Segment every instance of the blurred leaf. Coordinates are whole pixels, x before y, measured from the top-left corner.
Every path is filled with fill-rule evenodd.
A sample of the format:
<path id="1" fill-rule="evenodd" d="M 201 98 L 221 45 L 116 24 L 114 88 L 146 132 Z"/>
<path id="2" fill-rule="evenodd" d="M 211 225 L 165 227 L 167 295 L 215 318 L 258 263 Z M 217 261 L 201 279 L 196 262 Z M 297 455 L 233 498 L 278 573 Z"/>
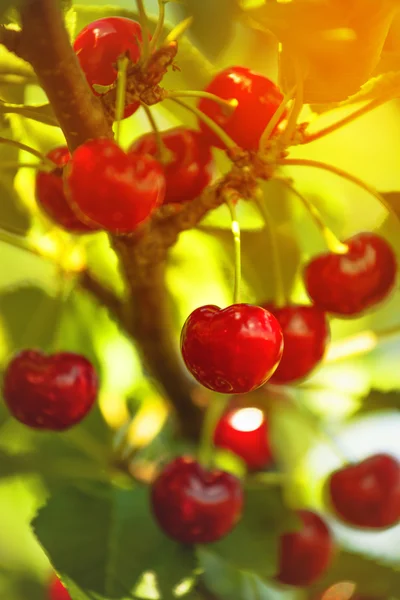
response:
<path id="1" fill-rule="evenodd" d="M 360 90 L 339 104 L 339 106 L 344 106 L 350 104 L 371 100 L 378 97 L 383 97 L 388 99 L 397 98 L 400 94 L 400 70 L 392 71 L 374 77 L 362 86 Z M 400 68 L 400 60 L 398 66 Z"/>
<path id="2" fill-rule="evenodd" d="M 356 411 L 356 415 L 374 412 L 390 411 L 392 412 L 397 410 L 400 411 L 400 392 L 381 392 L 373 389 L 370 394 L 365 398 L 362 399 L 359 409 Z"/>
<path id="3" fill-rule="evenodd" d="M 361 85 L 371 76 L 380 59 L 382 48 L 389 31 L 398 4 L 398 0 L 293 0 L 288 3 L 271 1 L 258 8 L 250 9 L 244 13 L 244 20 L 255 28 L 272 31 L 283 44 L 282 63 L 282 74 L 286 89 L 290 89 L 294 82 L 293 56 L 299 61 L 306 73 L 304 99 L 306 103 L 323 103 L 339 101 L 356 92 Z"/>
<path id="4" fill-rule="evenodd" d="M 312 597 L 321 593 L 335 583 L 346 580 L 356 583 L 357 594 L 373 597 L 387 598 L 396 596 L 400 589 L 400 569 L 383 564 L 368 558 L 348 552 L 340 552 L 336 557 L 332 566 L 324 577 L 321 578 L 311 589 Z"/>
<path id="5" fill-rule="evenodd" d="M 0 113 L 4 114 L 11 113 L 17 114 L 23 117 L 30 119 L 49 125 L 58 126 L 58 124 L 50 104 L 31 106 L 7 103 L 0 99 Z"/>
<path id="6" fill-rule="evenodd" d="M 387 193 L 382 193 L 382 195 L 388 204 L 392 209 L 399 219 L 400 219 L 400 192 L 385 192 Z"/>
<path id="7" fill-rule="evenodd" d="M 8 10 L 19 5 L 21 2 L 21 0 L 1 0 L 0 5 L 0 23 L 3 22 L 3 18 L 6 14 Z"/>
<path id="8" fill-rule="evenodd" d="M 194 554 L 187 548 L 168 539 L 156 525 L 151 514 L 147 488 L 123 489 L 101 484 L 80 489 L 67 488 L 52 496 L 46 506 L 40 510 L 33 523 L 33 528 L 36 535 L 55 568 L 70 591 L 73 600 L 129 600 L 145 572 L 151 572 L 155 577 L 157 589 L 161 598 L 170 599 L 175 598 L 172 589 L 185 579 L 192 576 L 195 566 Z"/>

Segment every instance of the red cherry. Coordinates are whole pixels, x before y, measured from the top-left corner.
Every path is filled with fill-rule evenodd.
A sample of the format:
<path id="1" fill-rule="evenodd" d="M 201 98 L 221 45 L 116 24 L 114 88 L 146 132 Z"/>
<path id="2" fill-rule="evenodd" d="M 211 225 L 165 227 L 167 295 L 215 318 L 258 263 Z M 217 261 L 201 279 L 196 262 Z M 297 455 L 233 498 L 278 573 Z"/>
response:
<path id="1" fill-rule="evenodd" d="M 222 417 L 218 423 L 214 433 L 214 446 L 229 450 L 243 459 L 247 466 L 251 470 L 258 470 L 263 468 L 272 460 L 272 454 L 269 442 L 268 425 L 265 415 L 260 409 L 253 407 L 245 407 L 239 408 L 229 409 Z"/>
<path id="2" fill-rule="evenodd" d="M 395 283 L 397 271 L 397 263 L 395 255 L 390 245 L 381 237 L 372 233 L 361 233 L 345 241 L 348 246 L 348 252 L 344 254 L 327 253 L 314 258 L 307 266 L 305 270 L 305 283 L 309 296 L 318 307 L 325 311 L 339 315 L 348 316 L 357 314 L 378 303 L 386 297 L 392 289 Z"/>
<path id="3" fill-rule="evenodd" d="M 46 213 L 56 224 L 73 233 L 88 233 L 96 230 L 80 221 L 67 202 L 63 188 L 62 169 L 68 162 L 70 158 L 70 154 L 67 147 L 59 147 L 54 149 L 47 154 L 47 158 L 53 161 L 59 168 L 51 172 L 38 171 L 36 178 L 36 192 L 37 202 Z"/>
<path id="4" fill-rule="evenodd" d="M 165 179 L 161 165 L 149 155 L 127 154 L 112 140 L 104 139 L 94 139 L 77 148 L 68 164 L 66 172 L 66 184 L 67 198 L 73 209 L 85 222 L 94 223 L 113 233 L 130 233 L 143 221 L 148 218 L 155 208 L 162 203 L 165 192 Z"/>
<path id="5" fill-rule="evenodd" d="M 74 43 L 74 48 L 83 71 L 95 95 L 101 95 L 93 89 L 93 85 L 112 86 L 115 82 L 118 74 L 117 67 L 118 59 L 127 53 L 132 63 L 137 63 L 141 55 L 140 45 L 142 41 L 142 30 L 139 23 L 131 19 L 120 17 L 103 17 L 89 24 L 79 33 Z M 139 107 L 141 103 L 135 102 L 125 108 L 125 117 L 132 115 Z"/>
<path id="6" fill-rule="evenodd" d="M 333 556 L 334 546 L 331 533 L 327 526 L 320 516 L 313 512 L 306 510 L 301 510 L 296 512 L 301 520 L 303 526 L 301 530 L 284 534 L 280 539 L 279 558 L 279 571 L 277 578 L 281 583 L 300 587 L 307 586 L 315 582 L 327 570 Z"/>
<path id="7" fill-rule="evenodd" d="M 329 326 L 324 312 L 313 306 L 292 305 L 279 308 L 268 304 L 263 307 L 270 311 L 277 319 L 282 329 L 284 340 L 284 349 L 281 361 L 271 380 L 271 383 L 286 383 L 301 379 L 307 376 L 322 359 L 329 339 Z"/>
<path id="8" fill-rule="evenodd" d="M 221 105 L 212 100 L 203 98 L 199 101 L 199 109 L 219 125 L 241 148 L 249 150 L 257 150 L 261 136 L 283 99 L 283 95 L 277 86 L 270 80 L 264 76 L 243 67 L 235 66 L 218 73 L 205 90 L 225 100 L 236 100 L 239 104 L 230 114 Z M 199 121 L 201 128 L 211 145 L 221 148 L 225 147 L 222 141 L 203 122 Z"/>
<path id="9" fill-rule="evenodd" d="M 164 203 L 175 203 L 189 201 L 199 196 L 212 179 L 214 168 L 214 163 L 210 147 L 204 143 L 202 135 L 198 132 L 182 127 L 161 132 L 162 139 L 166 147 L 172 154 L 168 163 L 163 166 L 166 180 L 166 192 Z M 154 133 L 149 133 L 136 140 L 130 149 L 139 154 L 149 154 L 156 157 L 158 149 Z"/>
<path id="10" fill-rule="evenodd" d="M 180 542 L 188 544 L 200 544 L 214 542 L 228 534 L 240 519 L 243 505 L 243 494 L 240 481 L 230 474 L 218 470 L 208 471 L 193 459 L 189 457 L 179 457 L 165 467 L 153 484 L 151 492 L 152 509 L 155 517 L 162 530 L 170 537 Z"/>
<path id="11" fill-rule="evenodd" d="M 181 336 L 181 349 L 186 366 L 195 378 L 206 387 L 220 393 L 245 393 L 257 389 L 269 379 L 279 363 L 283 349 L 283 337 L 279 324 L 273 315 L 263 308 L 246 304 L 235 304 L 223 309 L 211 304 L 201 307 L 192 312 L 184 325 Z"/>
<path id="12" fill-rule="evenodd" d="M 368 528 L 384 528 L 392 526 L 399 522 L 400 518 L 400 462 L 391 456 L 383 454 L 376 454 L 356 464 L 350 465 L 338 470 L 331 475 L 328 483 L 331 503 L 338 516 L 351 525 Z"/>
<path id="13" fill-rule="evenodd" d="M 78 423 L 88 414 L 96 399 L 98 388 L 98 380 L 93 366 L 85 357 L 71 353 L 59 353 L 47 356 L 39 351 L 31 350 L 24 350 L 15 356 L 8 365 L 4 374 L 3 391 L 4 399 L 10 411 L 17 420 L 32 428 L 52 430 L 64 430 Z"/>
<path id="14" fill-rule="evenodd" d="M 68 592 L 59 579 L 55 577 L 51 582 L 49 588 L 49 600 L 71 600 L 71 597 Z"/>

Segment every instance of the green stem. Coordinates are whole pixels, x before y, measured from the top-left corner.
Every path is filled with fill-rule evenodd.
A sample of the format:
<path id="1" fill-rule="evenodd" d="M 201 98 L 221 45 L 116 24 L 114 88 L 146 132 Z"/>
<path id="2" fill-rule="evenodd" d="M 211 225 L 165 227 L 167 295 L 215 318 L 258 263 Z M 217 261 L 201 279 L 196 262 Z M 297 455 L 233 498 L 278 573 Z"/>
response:
<path id="1" fill-rule="evenodd" d="M 149 45 L 149 57 L 156 50 L 157 46 L 163 31 L 165 19 L 165 0 L 158 0 L 159 10 L 159 14 L 155 31 Z"/>
<path id="2" fill-rule="evenodd" d="M 260 139 L 259 146 L 260 151 L 265 150 L 268 142 L 275 128 L 279 122 L 286 109 L 287 104 L 292 98 L 295 93 L 296 88 L 294 87 L 289 93 L 285 95 L 280 105 L 269 122 L 262 135 Z"/>
<path id="3" fill-rule="evenodd" d="M 196 117 L 205 123 L 221 140 L 228 148 L 236 148 L 237 144 L 226 134 L 224 130 L 220 127 L 210 118 L 197 108 L 188 104 L 184 101 L 177 98 L 169 98 L 165 98 L 168 99 L 193 113 Z"/>
<path id="4" fill-rule="evenodd" d="M 234 99 L 230 100 L 223 99 L 216 95 L 208 92 L 203 91 L 181 90 L 173 90 L 167 92 L 167 98 L 178 98 L 182 97 L 195 98 L 202 98 L 210 100 L 218 104 L 230 113 L 238 106 L 238 102 Z"/>
<path id="5" fill-rule="evenodd" d="M 42 166 L 38 163 L 23 163 L 16 161 L 5 161 L 0 163 L 0 170 L 16 169 L 25 168 L 31 168 L 35 170 L 40 170 Z M 53 168 L 54 170 L 54 166 L 53 164 Z"/>
<path id="6" fill-rule="evenodd" d="M 237 304 L 240 300 L 241 274 L 241 239 L 240 226 L 237 217 L 236 204 L 236 200 L 232 199 L 226 201 L 231 217 L 231 229 L 233 236 L 235 256 L 235 272 L 234 283 L 233 304 Z"/>
<path id="7" fill-rule="evenodd" d="M 214 448 L 213 439 L 215 429 L 219 421 L 225 410 L 229 400 L 229 396 L 220 396 L 211 398 L 204 417 L 202 432 L 198 454 L 198 460 L 205 468 L 209 468 L 211 466 Z"/>
<path id="8" fill-rule="evenodd" d="M 53 170 L 55 169 L 55 164 L 45 156 L 37 150 L 33 148 L 15 140 L 7 139 L 9 138 L 0 137 L 0 144 L 7 144 L 29 153 L 40 159 L 41 162 Z"/>
<path id="9" fill-rule="evenodd" d="M 142 38 L 143 52 L 141 60 L 142 60 L 143 64 L 146 64 L 150 57 L 150 51 L 149 32 L 147 15 L 144 6 L 143 0 L 136 0 L 136 3 L 139 15 L 139 20 L 142 30 Z"/>
<path id="10" fill-rule="evenodd" d="M 280 139 L 281 144 L 285 147 L 289 145 L 291 141 L 297 125 L 297 121 L 303 107 L 304 93 L 304 87 L 303 74 L 299 59 L 294 59 L 294 66 L 296 78 L 296 92 L 294 101 L 286 127 Z"/>
<path id="11" fill-rule="evenodd" d="M 40 254 L 40 252 L 31 246 L 29 242 L 22 232 L 20 233 L 13 233 L 0 228 L 0 242 L 6 243 L 15 247 L 26 251 L 45 260 L 47 258 Z"/>
<path id="12" fill-rule="evenodd" d="M 287 301 L 284 284 L 282 276 L 282 272 L 280 260 L 280 255 L 276 237 L 272 224 L 272 218 L 269 211 L 266 206 L 262 195 L 258 195 L 255 201 L 259 211 L 264 221 L 268 233 L 272 260 L 274 291 L 275 298 L 274 298 L 276 307 L 281 307 L 287 305 Z"/>
<path id="13" fill-rule="evenodd" d="M 118 73 L 117 80 L 116 103 L 116 142 L 120 144 L 121 130 L 121 122 L 124 117 L 125 107 L 126 88 L 127 78 L 127 69 L 129 64 L 129 60 L 126 56 L 118 60 Z"/>
<path id="14" fill-rule="evenodd" d="M 338 254 L 345 254 L 348 250 L 348 246 L 342 243 L 332 231 L 325 223 L 320 213 L 314 204 L 313 204 L 289 183 L 284 178 L 277 178 L 275 179 L 289 189 L 291 193 L 297 197 L 303 204 L 311 216 L 323 235 L 328 248 L 332 252 Z"/>
<path id="15" fill-rule="evenodd" d="M 281 159 L 276 163 L 283 166 L 300 166 L 316 168 L 330 172 L 356 185 L 377 199 L 382 206 L 387 210 L 389 214 L 393 216 L 400 225 L 400 218 L 388 203 L 376 189 L 357 177 L 337 167 L 321 162 L 308 159 Z"/>
<path id="16" fill-rule="evenodd" d="M 157 148 L 157 153 L 156 158 L 163 164 L 168 164 L 170 161 L 171 153 L 165 145 L 162 138 L 161 133 L 153 116 L 151 109 L 145 103 L 141 103 L 142 107 L 145 112 L 150 124 L 154 134 L 156 142 Z"/>

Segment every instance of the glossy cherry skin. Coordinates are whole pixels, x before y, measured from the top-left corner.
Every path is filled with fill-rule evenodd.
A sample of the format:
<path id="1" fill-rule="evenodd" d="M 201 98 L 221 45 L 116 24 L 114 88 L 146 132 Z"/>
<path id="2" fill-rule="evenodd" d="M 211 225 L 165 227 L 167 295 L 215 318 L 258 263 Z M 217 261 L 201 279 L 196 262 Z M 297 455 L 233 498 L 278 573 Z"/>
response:
<path id="1" fill-rule="evenodd" d="M 70 154 L 67 147 L 59 147 L 54 149 L 47 154 L 47 158 L 53 161 L 58 168 L 51 172 L 38 171 L 36 178 L 36 197 L 39 205 L 53 222 L 70 232 L 80 234 L 93 232 L 94 228 L 90 227 L 82 222 L 73 211 L 68 203 L 64 193 L 62 175 L 62 169 L 68 162 L 70 158 Z"/>
<path id="2" fill-rule="evenodd" d="M 283 95 L 277 86 L 270 80 L 264 76 L 243 67 L 234 66 L 224 70 L 215 76 L 205 91 L 227 100 L 236 100 L 238 104 L 234 110 L 229 113 L 219 104 L 212 100 L 203 98 L 199 102 L 198 108 L 220 126 L 241 148 L 249 150 L 257 150 L 261 136 L 283 99 Z M 200 127 L 210 144 L 220 148 L 225 147 L 220 138 L 213 133 L 203 121 L 199 120 Z"/>
<path id="3" fill-rule="evenodd" d="M 137 63 L 140 57 L 140 45 L 142 41 L 142 30 L 139 23 L 130 19 L 116 16 L 101 18 L 87 25 L 78 35 L 74 43 L 74 49 L 89 84 L 96 95 L 101 95 L 93 89 L 94 84 L 105 86 L 109 86 L 115 83 L 118 74 L 117 67 L 118 59 L 127 53 L 132 63 Z M 132 115 L 140 105 L 137 101 L 126 107 L 125 117 Z"/>
<path id="4" fill-rule="evenodd" d="M 201 544 L 215 542 L 229 533 L 240 519 L 243 505 L 243 494 L 240 481 L 230 474 L 218 470 L 208 471 L 192 458 L 188 457 L 179 457 L 166 466 L 152 485 L 151 494 L 151 500 L 153 513 L 160 527 L 169 537 L 186 544 Z"/>
<path id="5" fill-rule="evenodd" d="M 83 356 L 65 352 L 47 356 L 40 351 L 32 350 L 24 350 L 15 356 L 8 365 L 4 374 L 3 391 L 4 399 L 10 411 L 15 418 L 31 428 L 51 430 L 64 430 L 80 422 L 88 413 L 96 400 L 98 389 L 98 379 L 92 364 Z"/>
<path id="6" fill-rule="evenodd" d="M 397 273 L 397 263 L 395 255 L 390 245 L 381 237 L 373 233 L 361 233 L 345 241 L 349 249 L 346 254 L 340 254 L 326 253 L 315 258 L 306 266 L 304 275 L 307 292 L 315 305 L 327 312 L 342 316 L 350 316 L 359 314 L 383 300 L 390 292 L 394 286 Z"/>
<path id="7" fill-rule="evenodd" d="M 277 578 L 279 582 L 289 585 L 302 587 L 310 585 L 320 578 L 328 568 L 334 553 L 334 545 L 331 532 L 321 517 L 312 511 L 302 510 L 296 512 L 302 522 L 302 528 L 298 531 L 287 533 L 280 537 L 279 554 L 279 571 Z"/>
<path id="8" fill-rule="evenodd" d="M 235 304 L 223 309 L 211 304 L 201 307 L 192 312 L 184 324 L 181 336 L 181 350 L 187 368 L 200 383 L 211 390 L 222 393 L 245 393 L 257 389 L 269 379 L 277 367 L 281 358 L 283 349 L 283 335 L 278 322 L 272 314 L 260 307 L 247 304 Z"/>
<path id="9" fill-rule="evenodd" d="M 269 436 L 268 425 L 265 414 L 259 408 L 249 407 L 244 407 L 240 408 L 230 408 L 222 417 L 215 428 L 214 435 L 214 445 L 232 452 L 241 458 L 246 464 L 249 470 L 259 470 L 265 467 L 272 459 L 272 453 L 269 441 Z"/>
<path id="10" fill-rule="evenodd" d="M 383 454 L 376 454 L 356 464 L 348 466 L 338 470 L 331 475 L 328 484 L 329 495 L 331 504 L 339 518 L 356 527 L 377 529 L 391 527 L 400 521 L 400 462 L 391 456 Z"/>
<path id="11" fill-rule="evenodd" d="M 169 162 L 163 165 L 166 182 L 166 190 L 164 203 L 177 203 L 190 201 L 199 196 L 211 181 L 215 167 L 210 147 L 203 140 L 203 136 L 198 132 L 182 127 L 161 132 L 161 137 L 165 146 L 170 152 Z M 135 141 L 131 147 L 132 151 L 141 154 L 149 154 L 156 157 L 158 149 L 154 133 L 148 133 Z"/>
<path id="12" fill-rule="evenodd" d="M 284 349 L 281 361 L 271 379 L 271 383 L 283 384 L 299 380 L 309 375 L 322 359 L 330 337 L 329 326 L 325 313 L 314 306 L 296 305 L 290 305 L 279 308 L 267 304 L 263 306 L 275 316 L 281 327 L 284 339 Z"/>
<path id="13" fill-rule="evenodd" d="M 55 577 L 51 582 L 49 588 L 49 600 L 71 600 L 71 597 L 68 592 L 59 579 Z"/>
<path id="14" fill-rule="evenodd" d="M 73 210 L 86 222 L 97 225 L 113 233 L 128 233 L 134 231 L 138 225 L 148 218 L 156 207 L 162 203 L 165 195 L 165 178 L 161 165 L 150 155 L 126 154 L 113 140 L 103 139 L 96 139 L 87 142 L 76 149 L 68 164 L 65 176 L 67 198 Z"/>

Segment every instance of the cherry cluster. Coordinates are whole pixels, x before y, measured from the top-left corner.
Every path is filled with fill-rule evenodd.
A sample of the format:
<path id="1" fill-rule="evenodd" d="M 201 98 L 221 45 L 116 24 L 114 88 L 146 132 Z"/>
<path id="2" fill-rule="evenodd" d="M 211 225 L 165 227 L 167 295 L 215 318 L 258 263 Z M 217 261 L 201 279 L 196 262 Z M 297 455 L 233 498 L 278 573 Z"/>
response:
<path id="1" fill-rule="evenodd" d="M 36 190 L 38 203 L 53 221 L 71 233 L 86 234 L 102 230 L 118 235 L 133 233 L 162 203 L 178 205 L 195 200 L 212 181 L 215 169 L 212 148 L 226 149 L 225 143 L 207 123 L 214 122 L 242 150 L 256 155 L 263 133 L 284 99 L 278 87 L 267 78 L 242 67 L 231 67 L 214 76 L 197 107 L 209 120 L 199 120 L 199 131 L 181 127 L 140 137 L 125 152 L 113 139 L 92 139 L 81 145 L 71 154 L 66 147 L 55 148 L 47 155 L 55 169 L 37 173 Z M 329 340 L 329 316 L 356 317 L 386 298 L 394 286 L 397 273 L 396 257 L 389 243 L 374 233 L 361 233 L 343 242 L 343 253 L 329 252 L 312 259 L 304 270 L 304 283 L 312 304 L 306 305 L 278 305 L 268 300 L 259 306 L 237 302 L 223 309 L 214 305 L 200 306 L 186 319 L 181 336 L 181 352 L 187 367 L 198 383 L 215 392 L 232 395 L 250 393 L 270 381 L 277 385 L 296 382 L 307 377 L 322 360 Z M 184 544 L 203 544 L 215 542 L 229 533 L 241 518 L 245 499 L 241 482 L 229 473 L 206 468 L 191 457 L 182 456 L 165 466 L 150 488 L 153 514 L 165 534 Z M 63 430 L 81 421 L 93 406 L 99 389 L 95 369 L 85 357 L 65 352 L 47 356 L 35 350 L 24 350 L 11 360 L 4 376 L 4 398 L 12 414 L 24 424 L 37 429 Z M 341 468 L 330 476 L 327 486 L 330 505 L 342 520 L 355 527 L 378 529 L 392 526 L 400 520 L 400 463 L 390 456 L 380 454 Z M 100 19 L 87 26 L 77 37 L 73 47 L 93 93 L 116 84 L 118 59 L 125 54 L 133 65 L 141 59 L 143 35 L 139 24 L 129 19 L 115 17 Z M 324 520 L 312 511 L 299 510 L 300 530 L 281 535 L 277 581 L 296 586 L 308 586 L 327 569 L 334 551 L 333 537 Z M 261 470 L 273 460 L 265 415 L 256 408 L 238 409 L 231 406 L 220 420 L 214 433 L 214 446 L 229 449 L 243 459 L 249 470 Z M 257 425 L 238 426 L 237 410 L 256 411 Z M 53 581 L 50 593 L 51 600 L 66 600 L 69 595 L 58 580 Z M 124 118 L 133 114 L 141 105 L 136 101 L 125 106 Z M 287 113 L 283 111 L 272 132 L 276 134 Z M 215 97 L 233 104 L 229 111 Z"/>

